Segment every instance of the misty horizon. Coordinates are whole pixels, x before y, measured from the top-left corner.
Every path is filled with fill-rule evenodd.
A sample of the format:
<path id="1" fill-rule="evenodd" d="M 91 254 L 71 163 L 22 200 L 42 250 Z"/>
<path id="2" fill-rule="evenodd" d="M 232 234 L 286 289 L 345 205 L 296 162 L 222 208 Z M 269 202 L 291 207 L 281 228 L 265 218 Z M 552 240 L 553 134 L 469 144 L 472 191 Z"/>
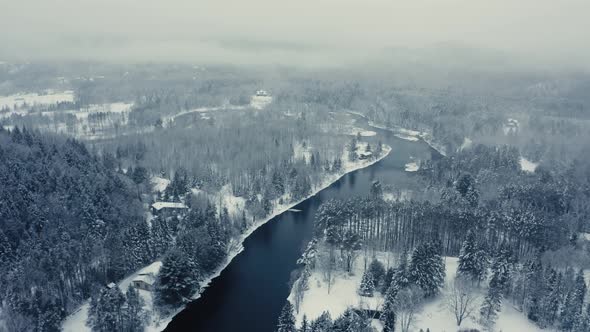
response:
<path id="1" fill-rule="evenodd" d="M 249 65 L 341 66 L 421 61 L 445 64 L 457 60 L 472 59 L 479 62 L 497 62 L 520 66 L 533 66 L 588 69 L 590 46 L 584 40 L 590 28 L 586 15 L 590 9 L 590 2 L 575 0 L 562 1 L 557 8 L 553 1 L 499 1 L 488 3 L 459 0 L 440 1 L 430 0 L 416 2 L 371 0 L 367 1 L 303 1 L 288 4 L 262 0 L 245 2 L 225 1 L 212 3 L 203 1 L 141 2 L 136 0 L 116 1 L 84 1 L 60 0 L 49 3 L 34 1 L 15 2 L 3 0 L 1 20 L 7 28 L 0 30 L 0 61 L 53 61 L 170 62 Z"/>

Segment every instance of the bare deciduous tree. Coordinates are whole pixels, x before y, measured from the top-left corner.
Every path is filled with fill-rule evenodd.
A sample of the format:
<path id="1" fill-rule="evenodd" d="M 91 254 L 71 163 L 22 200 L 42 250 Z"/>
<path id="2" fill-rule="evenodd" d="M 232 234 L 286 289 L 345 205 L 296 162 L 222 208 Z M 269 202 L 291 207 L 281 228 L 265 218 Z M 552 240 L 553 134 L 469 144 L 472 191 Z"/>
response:
<path id="1" fill-rule="evenodd" d="M 449 288 L 446 298 L 446 303 L 447 307 L 454 315 L 456 320 L 457 326 L 460 326 L 463 321 L 471 317 L 472 314 L 476 308 L 477 295 L 474 291 L 472 286 L 462 278 L 457 277 L 452 283 Z"/>
<path id="2" fill-rule="evenodd" d="M 416 312 L 418 311 L 423 301 L 424 296 L 424 292 L 419 288 L 415 286 L 411 286 L 402 290 L 400 290 L 396 297 L 395 304 L 395 312 L 400 323 L 401 331 L 404 332 L 408 332 L 414 321 Z"/>

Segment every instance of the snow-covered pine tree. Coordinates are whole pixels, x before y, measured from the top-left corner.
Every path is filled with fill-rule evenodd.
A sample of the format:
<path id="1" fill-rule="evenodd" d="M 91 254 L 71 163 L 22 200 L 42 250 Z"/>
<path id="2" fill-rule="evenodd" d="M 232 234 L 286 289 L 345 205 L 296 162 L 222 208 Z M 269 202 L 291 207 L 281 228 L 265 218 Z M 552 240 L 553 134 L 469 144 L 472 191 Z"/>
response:
<path id="1" fill-rule="evenodd" d="M 102 332 L 122 331 L 124 326 L 123 308 L 125 304 L 125 297 L 120 290 L 118 286 L 102 288 L 97 297 L 92 297 L 89 310 L 88 317 L 86 324 L 93 329 L 91 331 Z"/>
<path id="2" fill-rule="evenodd" d="M 398 267 L 395 269 L 390 286 L 395 288 L 397 294 L 398 291 L 406 287 L 410 284 L 409 275 L 408 264 L 408 253 L 405 249 L 400 257 L 400 261 Z"/>
<path id="3" fill-rule="evenodd" d="M 562 298 L 562 275 L 552 268 L 548 273 L 549 277 L 548 276 L 547 287 L 545 291 L 545 295 L 541 302 L 541 318 L 542 326 L 553 326 L 558 314 L 558 310 L 560 306 Z"/>
<path id="4" fill-rule="evenodd" d="M 374 278 L 370 270 L 366 270 L 363 274 L 360 286 L 359 287 L 359 292 L 358 290 L 359 295 L 367 297 L 373 297 L 373 295 L 375 288 L 374 282 Z"/>
<path id="5" fill-rule="evenodd" d="M 124 311 L 125 328 L 124 330 L 128 332 L 142 332 L 146 323 L 146 317 L 145 313 L 143 309 L 144 301 L 140 296 L 137 290 L 133 287 L 129 287 L 126 294 L 126 307 Z"/>
<path id="6" fill-rule="evenodd" d="M 307 319 L 307 317 L 304 313 L 303 317 L 301 327 L 299 330 L 299 332 L 310 332 L 311 330 L 309 323 Z"/>
<path id="7" fill-rule="evenodd" d="M 582 270 L 580 270 L 576 276 L 573 287 L 567 294 L 560 316 L 560 326 L 562 330 L 568 331 L 572 330 L 576 321 L 580 320 L 581 318 L 584 300 L 587 289 Z"/>
<path id="8" fill-rule="evenodd" d="M 572 332 L 586 332 L 590 331 L 590 302 L 586 307 L 585 313 L 582 316 L 581 314 L 579 318 L 575 323 Z"/>
<path id="9" fill-rule="evenodd" d="M 287 301 L 280 314 L 277 326 L 277 332 L 296 332 L 297 330 L 295 326 L 295 322 L 294 311 L 293 305 L 288 301 Z"/>
<path id="10" fill-rule="evenodd" d="M 383 278 L 383 281 L 380 289 L 378 290 L 384 295 L 385 295 L 389 287 L 391 286 L 395 272 L 395 270 L 393 267 L 389 267 L 386 272 Z"/>
<path id="11" fill-rule="evenodd" d="M 399 293 L 400 288 L 395 282 L 391 282 L 389 287 L 385 293 L 383 306 L 382 307 L 382 312 L 380 318 L 381 324 L 382 322 L 384 332 L 391 332 L 395 331 L 396 315 L 395 311 L 396 305 L 397 294 Z"/>
<path id="12" fill-rule="evenodd" d="M 329 313 L 330 312 L 324 311 L 319 317 L 310 324 L 311 330 L 311 331 L 316 332 L 330 332 L 332 327 L 332 319 Z"/>
<path id="13" fill-rule="evenodd" d="M 383 265 L 379 260 L 375 259 L 373 259 L 369 265 L 368 269 L 373 276 L 374 284 L 376 289 L 381 289 L 380 285 L 381 286 L 384 282 L 385 274 L 385 269 Z"/>
<path id="14" fill-rule="evenodd" d="M 466 239 L 463 243 L 459 257 L 459 263 L 457 273 L 466 277 L 479 284 L 485 277 L 488 265 L 488 259 L 485 251 L 477 241 L 475 232 L 469 229 Z"/>
<path id="15" fill-rule="evenodd" d="M 191 260 L 187 257 L 186 253 L 180 250 L 173 250 L 165 257 L 157 279 L 155 290 L 155 303 L 163 309 L 167 306 L 175 306 L 182 303 L 192 295 L 199 287 L 197 274 L 198 269 Z"/>
<path id="16" fill-rule="evenodd" d="M 480 310 L 480 324 L 484 327 L 486 331 L 492 331 L 497 318 L 498 314 L 501 309 L 502 297 L 502 288 L 497 283 L 492 280 L 489 286 L 488 291 L 485 297 Z"/>
<path id="17" fill-rule="evenodd" d="M 423 290 L 426 297 L 437 295 L 444 283 L 445 273 L 445 265 L 441 255 L 440 256 L 441 246 L 439 242 L 433 242 L 419 245 L 413 252 L 409 270 L 409 281 Z"/>

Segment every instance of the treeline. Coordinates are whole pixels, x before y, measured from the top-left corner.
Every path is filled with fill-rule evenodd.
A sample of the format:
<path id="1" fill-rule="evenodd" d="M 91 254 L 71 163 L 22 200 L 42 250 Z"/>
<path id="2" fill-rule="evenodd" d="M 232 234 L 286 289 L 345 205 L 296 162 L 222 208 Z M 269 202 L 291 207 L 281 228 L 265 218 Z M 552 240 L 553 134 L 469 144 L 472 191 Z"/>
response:
<path id="1" fill-rule="evenodd" d="M 136 185 L 126 176 L 118 172 L 101 158 L 90 153 L 83 144 L 75 140 L 43 135 L 23 129 L 15 128 L 11 133 L 0 129 L 0 239 L 0 293 L 2 300 L 3 319 L 9 327 L 34 331 L 59 331 L 61 321 L 67 313 L 84 301 L 98 289 L 111 282 L 119 279 L 150 260 L 135 256 L 130 253 L 141 251 L 139 237 L 145 226 L 144 212 Z"/>

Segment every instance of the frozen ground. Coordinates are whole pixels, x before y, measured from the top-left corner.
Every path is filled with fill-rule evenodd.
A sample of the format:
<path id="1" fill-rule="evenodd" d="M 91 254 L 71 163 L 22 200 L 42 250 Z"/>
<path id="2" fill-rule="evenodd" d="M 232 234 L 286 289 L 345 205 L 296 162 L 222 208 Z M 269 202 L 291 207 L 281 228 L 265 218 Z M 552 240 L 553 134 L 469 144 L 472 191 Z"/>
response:
<path id="1" fill-rule="evenodd" d="M 251 99 L 250 106 L 255 109 L 261 110 L 265 108 L 272 103 L 272 97 L 270 96 L 252 96 Z"/>
<path id="2" fill-rule="evenodd" d="M 258 228 L 276 216 L 288 210 L 327 187 L 348 173 L 371 165 L 385 157 L 391 152 L 391 147 L 384 145 L 382 155 L 375 159 L 365 160 L 348 161 L 346 148 L 342 151 L 343 168 L 338 174 L 331 174 L 325 177 L 321 183 L 313 187 L 312 192 L 309 196 L 298 201 L 285 204 L 279 204 L 277 199 L 274 202 L 274 208 L 272 214 L 263 219 L 257 220 L 240 236 L 229 244 L 229 251 L 228 256 L 223 264 L 213 273 L 205 279 L 201 281 L 201 291 L 193 296 L 193 299 L 197 299 L 214 278 L 216 278 L 243 249 L 242 243 L 248 236 Z M 67 317 L 62 326 L 65 332 L 85 332 L 91 330 L 84 325 L 88 315 L 88 302 L 86 302 L 76 311 Z M 171 320 L 174 315 L 159 318 L 157 314 L 153 314 L 145 331 L 161 331 Z M 229 188 L 221 190 L 219 194 L 221 199 L 227 203 L 234 203 L 239 206 L 238 200 L 243 200 L 243 198 L 233 196 Z M 130 276 L 119 283 L 120 289 L 126 289 L 133 278 L 146 269 L 152 269 L 154 264 L 158 264 L 158 271 L 162 262 L 155 262 Z M 159 177 L 152 177 L 151 181 L 154 188 L 165 189 L 169 181 Z M 152 303 L 150 298 L 150 305 L 147 309 L 152 310 Z M 180 312 L 184 308 L 179 308 L 176 312 Z M 358 147 L 362 149 L 362 142 Z M 229 204 L 228 209 L 233 204 Z"/>
<path id="3" fill-rule="evenodd" d="M 405 171 L 408 172 L 414 172 L 418 171 L 420 167 L 418 162 L 410 162 L 405 165 Z"/>
<path id="4" fill-rule="evenodd" d="M 521 156 L 519 163 L 520 161 L 521 170 L 525 171 L 526 172 L 535 172 L 536 169 L 538 165 L 538 163 L 531 162 L 531 161 Z"/>
<path id="5" fill-rule="evenodd" d="M 59 102 L 74 102 L 74 91 L 68 91 L 58 92 L 49 90 L 43 93 L 22 93 L 6 96 L 0 96 L 0 110 L 7 108 L 12 111 L 16 111 L 23 108 L 26 103 L 27 106 L 48 105 L 56 104 Z"/>
<path id="6" fill-rule="evenodd" d="M 377 291 L 373 298 L 359 296 L 357 292 L 359 287 L 364 269 L 364 259 L 362 253 L 355 263 L 352 274 L 342 271 L 337 272 L 336 278 L 329 292 L 323 274 L 317 269 L 312 272 L 309 284 L 309 289 L 305 293 L 298 312 L 296 312 L 296 319 L 298 326 L 302 321 L 304 313 L 309 321 L 315 319 L 325 311 L 330 312 L 331 317 L 335 318 L 342 314 L 348 307 L 371 309 L 379 309 L 383 302 L 383 296 Z M 458 259 L 454 257 L 445 257 L 446 285 L 441 294 L 433 300 L 426 302 L 416 316 L 415 321 L 410 330 L 417 331 L 429 329 L 433 332 L 454 332 L 458 330 L 453 314 L 446 305 L 445 295 L 448 291 L 450 283 L 455 279 Z M 513 307 L 510 302 L 505 300 L 493 331 L 501 332 L 515 331 L 522 332 L 540 332 L 548 330 L 542 330 L 527 320 L 525 316 Z M 375 257 L 387 267 L 393 264 L 393 255 L 383 252 L 376 252 Z M 474 319 L 469 319 L 461 324 L 461 328 L 474 328 L 482 330 L 481 325 Z M 483 287 L 479 292 L 475 313 L 476 318 L 485 289 Z M 294 303 L 294 294 L 290 293 L 289 300 Z M 374 326 L 380 331 L 382 326 L 375 322 Z M 399 325 L 396 330 L 402 330 Z M 373 258 L 369 257 L 368 262 Z"/>
<path id="7" fill-rule="evenodd" d="M 86 301 L 80 308 L 65 319 L 62 328 L 63 332 L 90 332 L 91 330 L 86 324 L 90 304 Z M 146 273 L 152 273 L 156 276 L 162 265 L 161 261 L 157 261 L 139 270 L 133 274 L 127 277 L 118 283 L 118 286 L 123 292 L 127 292 L 128 287 L 131 285 L 131 281 L 136 278 L 139 274 Z M 137 290 L 144 301 L 144 310 L 150 314 L 150 327 L 156 327 L 158 323 L 157 318 L 157 314 L 153 314 L 153 301 L 151 292 L 143 290 Z M 154 329 L 158 331 L 163 328 L 158 327 Z M 146 331 L 150 331 L 150 329 L 146 329 Z"/>

